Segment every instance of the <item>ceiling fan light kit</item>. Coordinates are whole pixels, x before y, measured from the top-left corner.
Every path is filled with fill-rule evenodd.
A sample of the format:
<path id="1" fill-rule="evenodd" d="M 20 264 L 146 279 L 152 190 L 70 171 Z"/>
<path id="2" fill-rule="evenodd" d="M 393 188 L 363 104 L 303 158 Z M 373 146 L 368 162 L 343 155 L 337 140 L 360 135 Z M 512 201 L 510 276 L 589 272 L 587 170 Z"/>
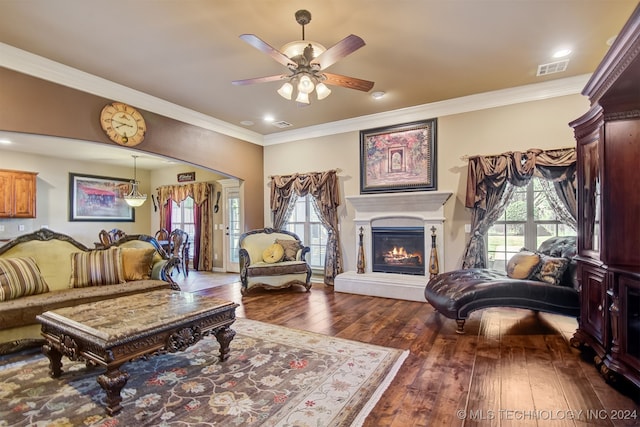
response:
<path id="1" fill-rule="evenodd" d="M 266 54 L 289 69 L 290 74 L 264 77 L 232 81 L 236 85 L 245 85 L 283 80 L 287 81 L 276 91 L 279 95 L 288 100 L 292 100 L 294 95 L 294 88 L 297 92 L 295 99 L 299 104 L 310 104 L 309 95 L 315 91 L 317 99 L 321 100 L 329 96 L 331 92 L 327 85 L 335 85 L 367 92 L 374 86 L 373 82 L 325 72 L 324 70 L 338 61 L 365 45 L 364 41 L 359 37 L 353 34 L 346 37 L 328 49 L 321 44 L 313 41 L 305 40 L 304 26 L 311 21 L 311 14 L 306 10 L 298 10 L 295 14 L 296 20 L 302 27 L 302 40 L 287 43 L 281 50 L 277 50 L 253 34 L 243 34 L 239 37 L 252 46 Z"/>

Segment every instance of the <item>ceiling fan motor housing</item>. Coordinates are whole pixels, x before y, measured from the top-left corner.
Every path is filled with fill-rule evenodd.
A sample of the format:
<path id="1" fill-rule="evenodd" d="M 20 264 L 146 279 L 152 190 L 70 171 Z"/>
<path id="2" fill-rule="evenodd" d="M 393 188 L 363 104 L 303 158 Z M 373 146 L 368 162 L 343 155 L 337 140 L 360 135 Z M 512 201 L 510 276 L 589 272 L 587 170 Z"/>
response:
<path id="1" fill-rule="evenodd" d="M 311 14 L 309 11 L 305 10 L 298 10 L 295 14 L 296 21 L 301 25 L 303 26 L 308 24 L 311 20 Z"/>

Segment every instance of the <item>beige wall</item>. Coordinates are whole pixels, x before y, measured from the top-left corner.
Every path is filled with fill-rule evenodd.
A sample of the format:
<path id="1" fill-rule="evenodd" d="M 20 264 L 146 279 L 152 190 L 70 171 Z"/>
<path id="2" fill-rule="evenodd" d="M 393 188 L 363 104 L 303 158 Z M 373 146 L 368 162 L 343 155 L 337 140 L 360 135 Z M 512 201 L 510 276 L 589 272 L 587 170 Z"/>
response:
<path id="1" fill-rule="evenodd" d="M 439 243 L 444 238 L 445 260 L 440 260 L 441 271 L 451 270 L 460 267 L 467 238 L 463 226 L 470 222 L 470 211 L 463 206 L 466 188 L 467 161 L 460 158 L 465 155 L 495 154 L 507 151 L 520 151 L 532 148 L 548 149 L 575 146 L 573 134 L 568 122 L 583 114 L 588 108 L 587 99 L 580 95 L 570 95 L 546 100 L 524 103 L 461 114 L 438 117 L 437 155 L 438 191 L 452 191 L 452 196 L 445 206 L 445 235 L 438 238 Z M 353 221 L 354 214 L 352 206 L 345 202 L 345 196 L 359 194 L 359 131 L 337 135 L 268 146 L 264 150 L 265 192 L 264 224 L 272 224 L 268 205 L 269 197 L 268 176 L 294 173 L 339 169 L 340 187 L 342 201 L 339 211 L 342 247 L 345 258 L 345 270 L 356 270 L 356 234 Z"/>
<path id="2" fill-rule="evenodd" d="M 76 161 L 15 152 L 7 150 L 0 150 L 0 169 L 23 170 L 37 172 L 37 217 L 33 219 L 0 219 L 0 226 L 4 226 L 4 231 L 0 231 L 0 239 L 10 239 L 22 234 L 30 233 L 44 226 L 56 231 L 69 235 L 91 248 L 97 240 L 98 232 L 102 229 L 120 228 L 129 234 L 143 234 L 154 235 L 159 227 L 159 212 L 154 211 L 151 196 L 160 185 L 177 185 L 177 173 L 196 171 L 197 182 L 211 182 L 218 190 L 222 187 L 215 181 L 228 178 L 208 170 L 181 164 L 167 164 L 166 168 L 151 171 L 137 168 L 137 177 L 140 182 L 140 191 L 149 195 L 146 203 L 135 210 L 135 222 L 69 222 L 69 172 L 92 175 L 131 179 L 133 174 L 131 167 L 119 167 L 97 162 Z M 222 240 L 224 235 L 222 230 L 215 230 L 214 235 L 214 259 L 214 267 L 222 267 Z M 214 223 L 222 223 L 222 208 L 218 214 L 214 214 Z M 19 230 L 20 225 L 25 226 L 23 231 Z"/>
<path id="3" fill-rule="evenodd" d="M 5 230 L 0 232 L 0 239 L 11 238 L 37 230 L 44 226 L 70 236 L 89 247 L 93 247 L 98 238 L 98 234 L 101 229 L 119 228 L 130 234 L 149 234 L 151 227 L 151 218 L 152 204 L 148 202 L 135 211 L 135 222 L 69 222 L 69 172 L 92 175 L 129 179 L 133 176 L 132 168 L 112 166 L 101 163 L 82 162 L 21 153 L 5 150 L 0 152 L 0 168 L 37 172 L 37 190 L 36 219 L 0 219 L 0 225 L 4 225 Z M 140 182 L 140 191 L 150 195 L 150 175 L 148 171 L 138 169 L 137 177 Z M 24 231 L 19 230 L 20 225 L 24 225 Z"/>
<path id="4" fill-rule="evenodd" d="M 339 212 L 346 271 L 355 269 L 355 234 L 352 207 L 344 203 L 344 196 L 359 194 L 359 135 L 358 131 L 263 147 L 226 137 L 160 116 L 145 112 L 151 129 L 139 149 L 223 172 L 241 179 L 244 193 L 245 230 L 270 225 L 268 177 L 272 175 L 339 169 L 342 204 Z M 567 123 L 588 110 L 588 101 L 581 94 L 482 110 L 468 113 L 438 117 L 438 191 L 453 191 L 454 195 L 445 206 L 445 233 L 439 239 L 445 247 L 445 260 L 441 260 L 442 271 L 459 267 L 467 238 L 463 225 L 470 222 L 470 214 L 463 204 L 466 179 L 466 161 L 459 159 L 464 155 L 489 154 L 532 148 L 549 149 L 576 145 Z M 95 118 L 107 100 L 0 68 L 0 129 L 47 134 L 108 143 Z M 32 170 L 41 173 L 38 190 L 46 193 L 45 200 L 52 202 L 38 212 L 38 218 L 28 225 L 33 229 L 41 225 L 69 227 L 66 194 L 61 198 L 57 191 L 67 186 L 66 172 L 52 183 L 44 171 L 49 164 L 22 162 L 24 168 L 11 161 L 9 168 Z M 60 170 L 90 171 L 94 174 L 129 176 L 130 170 L 113 171 L 103 165 L 93 167 L 72 164 Z M 142 223 L 134 225 L 145 231 L 158 227 L 146 204 L 137 217 Z M 78 230 L 87 239 L 94 239 L 84 223 Z M 77 113 L 74 127 L 68 120 L 70 109 Z M 14 235 L 16 224 L 12 223 L 3 234 Z M 35 97 L 27 97 L 25 93 L 33 93 Z M 150 185 L 159 185 L 152 178 Z"/>

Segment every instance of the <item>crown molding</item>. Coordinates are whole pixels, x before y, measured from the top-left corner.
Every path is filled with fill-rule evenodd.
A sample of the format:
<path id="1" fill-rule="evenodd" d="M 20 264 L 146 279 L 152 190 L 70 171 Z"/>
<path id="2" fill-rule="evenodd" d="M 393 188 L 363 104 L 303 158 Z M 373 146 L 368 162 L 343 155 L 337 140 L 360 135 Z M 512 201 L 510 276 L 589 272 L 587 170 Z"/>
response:
<path id="1" fill-rule="evenodd" d="M 136 107 L 196 126 L 259 145 L 263 144 L 263 136 L 260 134 L 178 105 L 82 71 L 31 53 L 0 42 L 0 66 L 35 77 L 98 96 L 127 103 Z"/>
<path id="2" fill-rule="evenodd" d="M 314 126 L 271 134 L 264 136 L 264 146 L 320 137 L 329 135 L 356 131 L 437 117 L 474 111 L 521 103 L 528 102 L 581 93 L 591 74 L 585 74 L 572 77 L 477 94 L 411 107 L 383 112 Z"/>
<path id="3" fill-rule="evenodd" d="M 384 112 L 287 131 L 266 135 L 260 134 L 147 94 L 14 47 L 0 42 L 0 66 L 98 96 L 127 103 L 142 109 L 196 126 L 259 145 L 265 146 L 308 139 L 378 127 L 479 110 L 581 93 L 591 75 L 587 74 L 583 75 L 483 93 L 427 104 Z"/>

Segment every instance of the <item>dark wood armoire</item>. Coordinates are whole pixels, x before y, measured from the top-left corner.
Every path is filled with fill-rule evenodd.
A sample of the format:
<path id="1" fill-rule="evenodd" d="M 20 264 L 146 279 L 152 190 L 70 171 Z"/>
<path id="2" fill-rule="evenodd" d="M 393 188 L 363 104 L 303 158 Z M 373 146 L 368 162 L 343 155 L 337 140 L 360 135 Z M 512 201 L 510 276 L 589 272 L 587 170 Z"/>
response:
<path id="1" fill-rule="evenodd" d="M 581 310 L 578 329 L 571 341 L 574 345 L 593 349 L 597 366 L 608 381 L 614 382 L 624 378 L 640 388 L 640 6 L 638 6 L 581 93 L 590 99 L 591 107 L 586 114 L 569 124 L 573 127 L 577 143 L 578 165 L 578 279 L 580 286 Z"/>

